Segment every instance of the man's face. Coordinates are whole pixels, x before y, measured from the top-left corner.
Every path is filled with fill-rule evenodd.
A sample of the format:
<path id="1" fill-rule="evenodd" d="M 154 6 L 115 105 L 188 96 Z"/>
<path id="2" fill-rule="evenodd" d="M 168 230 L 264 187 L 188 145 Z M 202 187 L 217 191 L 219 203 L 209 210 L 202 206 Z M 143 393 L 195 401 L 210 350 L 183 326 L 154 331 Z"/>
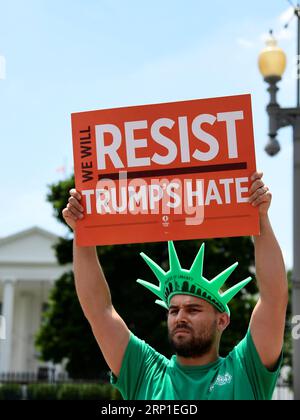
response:
<path id="1" fill-rule="evenodd" d="M 169 340 L 172 348 L 179 356 L 188 358 L 199 357 L 210 351 L 217 341 L 218 330 L 217 326 L 218 322 L 218 311 L 210 304 L 203 299 L 187 295 L 175 295 L 171 300 L 168 315 L 168 326 Z"/>

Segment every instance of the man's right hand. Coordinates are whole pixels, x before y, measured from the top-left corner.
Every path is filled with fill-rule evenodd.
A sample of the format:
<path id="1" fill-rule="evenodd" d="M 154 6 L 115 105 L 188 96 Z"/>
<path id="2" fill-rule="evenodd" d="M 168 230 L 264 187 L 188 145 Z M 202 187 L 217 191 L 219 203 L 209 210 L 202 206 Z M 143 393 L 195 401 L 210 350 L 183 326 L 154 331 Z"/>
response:
<path id="1" fill-rule="evenodd" d="M 82 219 L 84 217 L 83 213 L 84 209 L 80 203 L 81 197 L 81 195 L 75 190 L 77 189 L 72 189 L 68 192 L 70 193 L 70 197 L 69 197 L 67 206 L 63 209 L 62 214 L 65 221 L 74 231 L 76 227 L 76 222 L 78 219 Z"/>

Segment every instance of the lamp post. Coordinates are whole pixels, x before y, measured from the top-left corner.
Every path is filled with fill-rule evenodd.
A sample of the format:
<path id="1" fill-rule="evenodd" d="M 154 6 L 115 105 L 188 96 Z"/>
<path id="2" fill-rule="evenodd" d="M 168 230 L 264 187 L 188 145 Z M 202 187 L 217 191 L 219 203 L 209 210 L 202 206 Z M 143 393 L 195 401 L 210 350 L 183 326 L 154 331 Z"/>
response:
<path id="1" fill-rule="evenodd" d="M 269 85 L 267 90 L 270 94 L 270 101 L 267 107 L 267 112 L 269 116 L 269 140 L 264 150 L 271 156 L 276 155 L 280 149 L 280 145 L 276 137 L 279 129 L 286 126 L 292 126 L 293 130 L 293 259 L 292 282 L 292 315 L 300 315 L 300 80 L 298 74 L 297 81 L 297 106 L 292 108 L 281 108 L 276 99 L 278 89 L 277 84 L 280 81 L 285 69 L 286 63 L 285 53 L 277 45 L 277 43 L 271 32 L 271 36 L 266 43 L 266 48 L 259 54 L 259 69 L 265 80 Z M 293 379 L 294 399 L 300 400 L 300 339 L 293 339 Z M 300 28 L 299 24 L 300 12 L 300 8 L 296 7 L 294 12 L 298 18 L 298 39 L 297 58 L 299 66 L 300 52 Z"/>

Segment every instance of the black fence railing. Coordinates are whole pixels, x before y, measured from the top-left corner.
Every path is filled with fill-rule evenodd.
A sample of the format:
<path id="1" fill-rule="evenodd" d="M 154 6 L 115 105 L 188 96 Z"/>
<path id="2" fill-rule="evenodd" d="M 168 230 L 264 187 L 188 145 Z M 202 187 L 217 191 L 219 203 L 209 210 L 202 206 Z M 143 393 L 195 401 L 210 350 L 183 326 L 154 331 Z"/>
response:
<path id="1" fill-rule="evenodd" d="M 22 384 L 27 385 L 25 384 L 40 383 L 58 383 L 65 382 L 63 383 L 73 382 L 73 380 L 69 378 L 66 374 L 61 374 L 55 375 L 51 373 L 47 374 L 48 375 L 32 372 L 8 372 L 6 373 L 0 373 L 0 383 L 5 384 Z"/>
<path id="2" fill-rule="evenodd" d="M 89 384 L 105 383 L 109 382 L 109 377 L 108 373 L 104 374 L 97 378 L 89 378 L 75 379 L 71 378 L 65 373 L 61 373 L 55 374 L 55 372 L 51 370 L 45 371 L 39 371 L 37 372 L 5 372 L 0 373 L 0 384 L 16 384 L 27 385 L 36 383 L 59 384 L 63 383 L 78 384 L 82 383 Z"/>
<path id="3" fill-rule="evenodd" d="M 276 387 L 273 394 L 273 400 L 292 400 L 294 399 L 293 394 L 293 392 L 289 385 L 284 383 L 279 383 Z"/>
<path id="4" fill-rule="evenodd" d="M 43 383 L 50 384 L 96 384 L 109 382 L 103 378 L 93 379 L 73 379 L 69 378 L 67 374 L 60 373 L 55 375 L 52 371 L 47 375 L 41 374 L 41 372 L 9 372 L 7 373 L 0 373 L 0 384 L 6 385 L 7 384 L 15 384 L 26 385 Z M 293 393 L 289 385 L 279 380 L 273 394 L 273 400 L 293 400 Z"/>

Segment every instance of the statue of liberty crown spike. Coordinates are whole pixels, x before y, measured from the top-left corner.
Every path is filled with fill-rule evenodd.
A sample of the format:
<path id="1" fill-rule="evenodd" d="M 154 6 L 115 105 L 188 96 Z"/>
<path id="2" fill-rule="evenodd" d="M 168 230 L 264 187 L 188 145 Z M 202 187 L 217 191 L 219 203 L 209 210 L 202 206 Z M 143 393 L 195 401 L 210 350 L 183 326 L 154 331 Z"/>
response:
<path id="1" fill-rule="evenodd" d="M 190 269 L 182 269 L 173 243 L 174 242 L 170 241 L 168 243 L 170 270 L 166 272 L 146 255 L 143 253 L 139 253 L 154 273 L 159 281 L 158 286 L 140 279 L 136 281 L 147 288 L 156 295 L 159 299 L 154 302 L 167 309 L 169 308 L 170 300 L 174 295 L 183 294 L 195 296 L 203 299 L 211 304 L 221 312 L 227 312 L 230 316 L 230 311 L 227 304 L 240 290 L 253 279 L 249 277 L 222 293 L 220 293 L 220 289 L 239 263 L 236 262 L 211 280 L 207 280 L 203 275 L 204 243 L 202 245 Z"/>

